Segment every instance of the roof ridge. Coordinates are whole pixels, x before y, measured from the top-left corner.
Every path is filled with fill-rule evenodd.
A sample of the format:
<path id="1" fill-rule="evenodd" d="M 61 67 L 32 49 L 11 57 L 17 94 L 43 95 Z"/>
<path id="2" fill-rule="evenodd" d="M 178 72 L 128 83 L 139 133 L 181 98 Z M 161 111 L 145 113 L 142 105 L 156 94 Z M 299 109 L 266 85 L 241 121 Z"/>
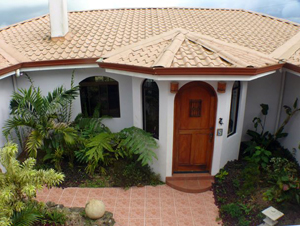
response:
<path id="1" fill-rule="evenodd" d="M 300 28 L 300 23 L 294 22 L 295 21 L 290 21 L 285 19 L 274 16 L 264 13 L 262 13 L 250 10 L 243 9 L 239 9 L 242 11 L 247 12 L 252 14 L 261 16 L 271 18 L 269 19 L 273 19 L 279 22 L 281 22 L 291 24 L 295 26 L 299 26 Z"/>
<path id="2" fill-rule="evenodd" d="M 281 59 L 288 60 L 300 47 L 300 30 L 299 32 L 287 41 L 282 45 L 280 46 L 271 53 L 270 54 L 271 57 L 281 60 Z"/>
<path id="3" fill-rule="evenodd" d="M 202 10 L 223 11 L 236 11 L 245 12 L 270 18 L 275 20 L 279 22 L 287 23 L 292 25 L 300 27 L 300 23 L 295 22 L 284 19 L 266 14 L 244 9 L 223 8 L 212 8 L 206 7 L 208 8 L 202 7 L 135 7 L 137 8 L 132 7 L 130 8 L 119 8 L 99 9 L 82 10 L 74 11 L 69 11 L 68 14 L 86 12 L 104 11 L 117 10 L 133 10 L 154 9 L 186 9 L 193 10 L 191 9 L 198 10 Z M 2 28 L 0 28 L 0 32 L 22 24 L 34 21 L 45 17 L 49 15 L 49 13 L 45 14 L 43 14 L 43 15 L 32 18 L 9 25 L 6 26 Z"/>
<path id="4" fill-rule="evenodd" d="M 185 35 L 182 33 L 178 33 L 173 39 L 170 44 L 165 49 L 157 60 L 153 65 L 153 67 L 170 67 L 174 58 L 175 55 L 181 46 L 183 42 L 185 39 Z"/>
<path id="5" fill-rule="evenodd" d="M 0 28 L 0 32 L 4 31 L 17 26 L 22 25 L 25 23 L 32 22 L 40 19 L 45 17 L 49 15 L 49 13 L 47 14 L 43 14 L 43 15 L 28 19 L 28 20 L 21 21 L 10 25 L 8 25 L 2 28 Z"/>
<path id="6" fill-rule="evenodd" d="M 69 13 L 87 12 L 100 11 L 119 10 L 136 10 L 141 9 L 139 10 L 146 9 L 189 9 L 202 10 L 229 11 L 237 11 L 249 13 L 260 16 L 267 17 L 270 19 L 273 19 L 279 22 L 287 23 L 295 26 L 299 26 L 300 28 L 300 23 L 299 23 L 270 15 L 269 14 L 257 12 L 240 8 L 239 9 L 231 8 L 221 8 L 201 7 L 179 7 L 173 6 L 175 7 L 142 7 L 118 8 L 98 9 L 85 10 L 71 11 Z"/>
<path id="7" fill-rule="evenodd" d="M 190 32 L 191 33 L 187 34 L 187 38 L 188 38 L 193 41 L 199 45 L 203 46 L 208 49 L 217 54 L 221 55 L 221 57 L 232 64 L 234 64 L 230 61 L 232 61 L 239 66 L 245 67 L 249 65 L 243 61 L 238 59 L 231 54 L 215 46 L 213 46 L 205 41 L 201 35 L 196 33 Z"/>
<path id="8" fill-rule="evenodd" d="M 142 40 L 135 43 L 118 48 L 107 53 L 100 58 L 101 59 L 105 59 L 109 57 L 113 58 L 113 57 L 122 52 L 125 52 L 131 49 L 137 50 L 143 46 L 147 44 L 147 45 L 154 44 L 161 42 L 163 38 L 163 40 L 168 40 L 172 38 L 177 34 L 181 32 L 178 30 L 180 29 L 176 28 L 169 31 L 165 32 L 164 32 L 158 35 L 152 36 L 148 38 Z"/>
<path id="9" fill-rule="evenodd" d="M 223 45 L 230 47 L 239 49 L 258 56 L 268 59 L 270 59 L 270 56 L 264 53 L 256 51 L 256 50 L 248 48 L 248 47 L 241 46 L 237 44 L 233 43 L 226 42 L 218 39 L 216 39 L 210 36 L 201 34 L 199 33 L 194 32 L 190 32 L 188 33 L 192 33 L 197 36 L 201 37 L 201 39 L 205 39 L 209 41 L 210 41 Z"/>

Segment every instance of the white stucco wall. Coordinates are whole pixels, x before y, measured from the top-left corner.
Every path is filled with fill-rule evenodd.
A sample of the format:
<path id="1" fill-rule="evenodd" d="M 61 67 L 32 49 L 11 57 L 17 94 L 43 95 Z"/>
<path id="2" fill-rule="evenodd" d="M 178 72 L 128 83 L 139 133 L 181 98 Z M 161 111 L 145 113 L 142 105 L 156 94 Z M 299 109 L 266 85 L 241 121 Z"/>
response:
<path id="1" fill-rule="evenodd" d="M 133 126 L 132 95 L 132 78 L 127 76 L 109 73 L 106 73 L 103 69 L 97 68 L 93 69 L 76 69 L 75 72 L 74 82 L 76 86 L 77 84 L 86 78 L 94 76 L 106 76 L 114 79 L 119 82 L 120 108 L 120 118 L 112 118 L 103 120 L 103 123 L 107 126 L 114 132 L 120 131 L 121 129 Z M 42 88 L 41 89 L 44 95 L 51 91 L 55 88 L 62 85 L 70 89 L 71 77 L 73 70 L 50 70 L 48 71 L 43 71 L 27 72 L 28 74 L 34 82 L 34 86 Z M 80 96 L 73 103 L 73 112 L 72 117 L 75 118 L 78 113 L 82 113 L 81 112 Z M 27 88 L 31 85 L 28 80 L 24 75 L 17 80 L 18 84 L 18 88 Z"/>
<path id="2" fill-rule="evenodd" d="M 249 140 L 250 138 L 246 133 L 248 129 L 254 130 L 254 127 L 252 121 L 254 117 L 261 117 L 261 109 L 260 104 L 269 104 L 269 110 L 266 123 L 265 130 L 266 131 L 274 132 L 276 126 L 276 122 L 279 108 L 278 104 L 280 97 L 280 88 L 282 76 L 279 71 L 273 74 L 248 82 L 248 90 L 247 94 L 245 115 L 243 133 L 242 140 Z"/>
<path id="3" fill-rule="evenodd" d="M 156 81 L 159 89 L 159 138 L 157 141 L 159 148 L 155 151 L 159 160 L 154 159 L 153 163 L 151 166 L 154 172 L 160 174 L 162 180 L 165 180 L 165 176 L 170 176 L 172 173 L 172 158 L 173 136 L 173 132 L 169 133 L 173 130 L 173 112 L 174 114 L 173 105 L 175 95 L 169 92 L 169 82 L 161 81 Z M 133 110 L 134 126 L 139 128 L 143 128 L 142 102 L 142 84 L 145 78 L 138 78 L 132 77 L 133 99 Z"/>
<path id="4" fill-rule="evenodd" d="M 230 111 L 231 101 L 231 97 L 233 82 L 232 82 L 228 88 L 227 93 L 228 97 L 224 99 L 225 104 L 224 105 L 224 109 L 222 113 L 222 114 L 226 115 L 226 119 L 225 117 L 223 128 L 224 126 L 224 134 L 223 138 L 221 156 L 220 161 L 219 168 L 221 168 L 229 161 L 231 161 L 237 159 L 239 154 L 240 144 L 243 131 L 244 118 L 246 102 L 247 94 L 248 83 L 246 82 L 241 82 L 241 89 L 240 93 L 239 102 L 238 114 L 236 132 L 230 136 L 229 137 L 227 136 L 228 132 L 229 115 Z M 220 169 L 216 168 L 214 172 L 216 172 Z"/>
<path id="5" fill-rule="evenodd" d="M 296 158 L 299 163 L 300 163 L 300 150 L 298 149 L 300 141 L 300 112 L 298 112 L 290 121 L 286 126 L 284 131 L 289 133 L 287 137 L 280 140 L 281 144 L 292 152 L 296 149 Z M 294 103 L 296 98 L 298 98 L 298 108 L 300 105 L 300 76 L 295 75 L 291 73 L 287 73 L 286 76 L 283 98 L 282 106 L 286 105 L 292 107 Z M 286 117 L 286 113 L 282 107 L 281 113 L 281 117 L 280 124 L 283 122 Z"/>
<path id="6" fill-rule="evenodd" d="M 2 148 L 6 142 L 6 140 L 2 134 L 2 129 L 4 125 L 6 120 L 9 118 L 9 114 L 10 110 L 9 107 L 11 96 L 13 92 L 13 86 L 12 77 L 6 77 L 8 78 L 1 79 L 0 82 L 0 131 L 1 129 L 0 138 L 0 148 Z M 4 170 L 4 169 L 0 163 L 0 167 L 3 172 Z"/>
<path id="7" fill-rule="evenodd" d="M 9 114 L 10 110 L 9 107 L 11 96 L 13 92 L 13 86 L 12 77 L 6 77 L 8 78 L 1 79 L 0 82 L 0 125 L 1 130 L 0 139 L 0 147 L 4 146 L 4 145 L 6 141 L 3 135 L 2 134 L 2 129 L 6 120 L 9 118 Z"/>

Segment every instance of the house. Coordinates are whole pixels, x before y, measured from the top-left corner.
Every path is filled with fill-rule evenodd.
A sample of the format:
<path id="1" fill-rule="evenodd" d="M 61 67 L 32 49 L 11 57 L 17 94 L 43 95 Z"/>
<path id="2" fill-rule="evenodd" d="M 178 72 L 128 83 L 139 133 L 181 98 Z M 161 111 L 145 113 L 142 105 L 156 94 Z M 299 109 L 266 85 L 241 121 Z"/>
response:
<path id="1" fill-rule="evenodd" d="M 61 1 L 50 0 L 50 16 L 46 15 L 6 27 L 0 30 L 0 128 L 9 117 L 9 103 L 12 92 L 20 88 L 27 88 L 31 85 L 21 72 L 26 72 L 45 93 L 62 84 L 69 86 L 72 72 L 75 68 L 75 82 L 81 89 L 80 98 L 76 99 L 73 106 L 74 115 L 83 111 L 91 115 L 97 105 L 102 105 L 101 114 L 113 116 L 103 122 L 114 131 L 118 131 L 126 127 L 135 126 L 150 132 L 157 140 L 159 147 L 156 151 L 158 158 L 153 164 L 153 169 L 161 175 L 163 180 L 175 172 L 207 171 L 214 176 L 228 161 L 236 159 L 239 153 L 240 142 L 248 139 L 246 131 L 253 128 L 252 119 L 260 114 L 260 103 L 269 104 L 270 110 L 265 128 L 273 133 L 285 117 L 283 105 L 292 105 L 295 99 L 300 96 L 300 24 L 269 16 L 244 10 L 191 8 L 152 8 L 93 10 L 67 13 L 65 0 Z M 299 113 L 285 129 L 291 135 L 281 140 L 283 145 L 291 150 L 298 147 L 300 139 L 299 131 L 300 117 Z M 0 135 L 0 146 L 4 146 L 5 138 Z M 298 162 L 300 157 L 297 153 Z"/>

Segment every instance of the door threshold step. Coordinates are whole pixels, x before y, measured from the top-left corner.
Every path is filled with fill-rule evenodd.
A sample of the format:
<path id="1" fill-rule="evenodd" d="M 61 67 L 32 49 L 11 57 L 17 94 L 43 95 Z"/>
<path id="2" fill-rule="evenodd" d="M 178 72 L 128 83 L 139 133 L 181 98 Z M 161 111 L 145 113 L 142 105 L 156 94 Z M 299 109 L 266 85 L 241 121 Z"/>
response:
<path id="1" fill-rule="evenodd" d="M 181 173 L 179 174 L 173 174 L 172 177 L 167 177 L 167 179 L 171 181 L 177 180 L 181 180 L 183 179 L 188 180 L 192 180 L 199 179 L 197 180 L 207 179 L 211 179 L 215 178 L 208 173 Z"/>
<path id="2" fill-rule="evenodd" d="M 214 181 L 214 177 L 209 174 L 200 176 L 201 175 L 191 175 L 193 174 L 183 175 L 178 176 L 173 175 L 172 177 L 166 177 L 166 184 L 171 187 L 175 189 L 183 192 L 192 193 L 199 193 L 204 192 L 210 190 Z"/>

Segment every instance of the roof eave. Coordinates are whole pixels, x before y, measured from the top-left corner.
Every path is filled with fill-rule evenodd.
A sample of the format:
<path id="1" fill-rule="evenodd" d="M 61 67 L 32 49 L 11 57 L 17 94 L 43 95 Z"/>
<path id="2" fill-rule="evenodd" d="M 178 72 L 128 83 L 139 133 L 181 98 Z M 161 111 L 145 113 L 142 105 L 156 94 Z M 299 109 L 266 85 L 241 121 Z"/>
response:
<path id="1" fill-rule="evenodd" d="M 71 65 L 78 65 L 83 64 L 81 65 L 90 64 L 96 64 L 96 60 L 99 58 L 87 58 L 83 59 L 75 59 L 55 60 L 43 61 L 29 62 L 25 62 L 17 64 L 4 68 L 0 69 L 0 78 L 1 76 L 14 71 L 18 69 L 24 68 L 39 67 L 45 67 Z"/>
<path id="2" fill-rule="evenodd" d="M 179 68 L 153 68 L 120 64 L 100 62 L 98 63 L 101 68 L 117 70 L 139 73 L 155 75 L 176 75 L 180 76 L 181 75 L 219 75 L 233 75 L 233 76 L 237 75 L 254 76 L 263 73 L 280 69 L 285 65 L 283 64 L 279 64 L 258 68 L 241 68 L 219 67 L 199 67 L 187 68 L 183 67 Z"/>

